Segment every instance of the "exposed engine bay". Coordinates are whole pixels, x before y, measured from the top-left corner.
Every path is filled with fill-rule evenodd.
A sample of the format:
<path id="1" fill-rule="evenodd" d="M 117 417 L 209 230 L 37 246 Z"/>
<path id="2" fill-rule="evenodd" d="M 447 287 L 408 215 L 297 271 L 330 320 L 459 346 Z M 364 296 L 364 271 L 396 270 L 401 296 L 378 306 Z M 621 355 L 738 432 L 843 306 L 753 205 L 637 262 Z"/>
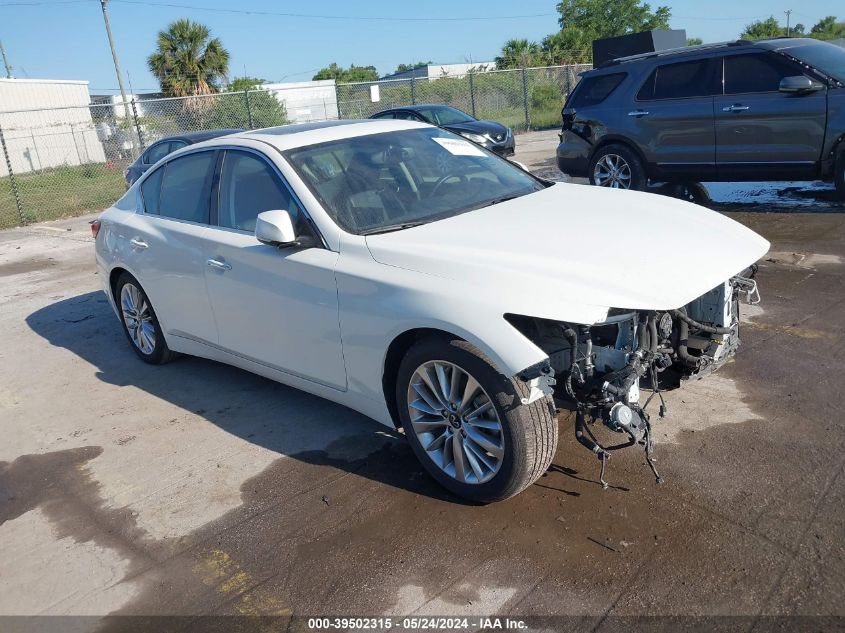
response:
<path id="1" fill-rule="evenodd" d="M 591 325 L 573 324 L 517 315 L 506 315 L 507 320 L 549 355 L 549 363 L 531 368 L 521 376 L 534 384 L 541 379 L 553 388 L 555 399 L 576 412 L 575 434 L 578 442 L 601 459 L 600 483 L 606 489 L 605 470 L 612 451 L 638 445 L 643 447 L 646 460 L 658 483 L 663 482 L 654 465 L 650 417 L 647 408 L 655 396 L 659 399 L 659 417 L 666 417 L 667 410 L 660 391 L 679 387 L 684 381 L 702 378 L 725 364 L 736 352 L 739 345 L 739 305 L 741 301 L 750 304 L 759 303 L 760 297 L 754 277 L 758 271 L 755 265 L 680 308 L 662 311 L 610 310 L 605 320 Z M 594 429 L 597 423 L 622 436 L 617 443 L 600 442 Z M 641 397 L 641 387 L 650 392 L 643 403 Z"/>

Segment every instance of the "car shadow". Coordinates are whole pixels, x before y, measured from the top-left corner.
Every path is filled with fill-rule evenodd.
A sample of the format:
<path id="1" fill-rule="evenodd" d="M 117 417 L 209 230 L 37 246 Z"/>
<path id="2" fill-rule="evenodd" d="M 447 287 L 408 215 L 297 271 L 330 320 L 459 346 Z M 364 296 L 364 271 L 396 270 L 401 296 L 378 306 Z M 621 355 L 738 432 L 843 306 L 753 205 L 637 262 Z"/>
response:
<path id="1" fill-rule="evenodd" d="M 423 471 L 402 434 L 348 408 L 228 365 L 194 357 L 182 356 L 167 365 L 153 366 L 143 363 L 133 352 L 103 292 L 92 292 L 53 303 L 29 315 L 25 320 L 31 329 L 51 344 L 68 350 L 95 367 L 97 379 L 117 387 L 133 387 L 202 417 L 226 432 L 279 454 L 316 466 L 327 466 L 422 495 L 459 504 L 469 503 L 444 490 Z"/>

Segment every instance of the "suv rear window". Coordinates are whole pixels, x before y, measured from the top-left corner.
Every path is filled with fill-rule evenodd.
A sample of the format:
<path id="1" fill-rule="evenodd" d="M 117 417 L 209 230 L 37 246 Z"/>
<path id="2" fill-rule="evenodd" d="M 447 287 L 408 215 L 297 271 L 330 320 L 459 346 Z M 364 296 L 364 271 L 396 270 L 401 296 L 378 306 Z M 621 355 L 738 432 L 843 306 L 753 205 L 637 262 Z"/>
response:
<path id="1" fill-rule="evenodd" d="M 576 88 L 571 101 L 567 106 L 574 108 L 597 105 L 603 101 L 617 88 L 627 75 L 625 72 L 605 75 L 585 77 L 584 76 Z"/>
<path id="2" fill-rule="evenodd" d="M 658 66 L 652 73 L 642 87 L 637 95 L 637 100 L 656 100 L 711 96 L 721 93 L 721 58 L 683 62 Z"/>

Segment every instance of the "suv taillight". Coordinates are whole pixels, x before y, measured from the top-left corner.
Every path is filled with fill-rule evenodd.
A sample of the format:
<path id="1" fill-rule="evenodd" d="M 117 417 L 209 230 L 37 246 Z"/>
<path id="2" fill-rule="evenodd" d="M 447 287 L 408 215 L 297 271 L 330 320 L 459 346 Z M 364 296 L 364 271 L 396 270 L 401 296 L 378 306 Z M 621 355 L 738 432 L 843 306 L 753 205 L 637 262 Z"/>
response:
<path id="1" fill-rule="evenodd" d="M 101 220 L 95 219 L 89 223 L 91 228 L 92 236 L 96 239 L 100 229 L 101 225 Z"/>
<path id="2" fill-rule="evenodd" d="M 568 130 L 572 129 L 572 125 L 575 119 L 576 111 L 572 108 L 564 108 L 562 111 L 562 124 L 563 130 Z"/>

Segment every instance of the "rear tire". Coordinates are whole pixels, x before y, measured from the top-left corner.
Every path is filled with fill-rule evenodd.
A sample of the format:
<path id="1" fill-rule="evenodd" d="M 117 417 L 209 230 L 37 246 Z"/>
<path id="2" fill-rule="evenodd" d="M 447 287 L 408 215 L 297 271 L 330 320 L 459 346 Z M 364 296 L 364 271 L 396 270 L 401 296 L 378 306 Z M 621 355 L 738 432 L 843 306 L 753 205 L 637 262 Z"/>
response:
<path id="1" fill-rule="evenodd" d="M 837 196 L 840 201 L 845 201 L 845 149 L 839 152 L 839 153 L 834 166 L 834 181 L 836 188 Z"/>
<path id="2" fill-rule="evenodd" d="M 702 183 L 698 182 L 679 182 L 671 185 L 670 191 L 672 196 L 685 201 L 701 205 L 710 203 L 711 199 L 709 193 Z"/>
<path id="3" fill-rule="evenodd" d="M 163 364 L 169 362 L 177 355 L 169 349 L 164 338 L 162 329 L 149 299 L 138 281 L 130 273 L 125 272 L 120 275 L 115 286 L 115 300 L 119 313 L 124 332 L 133 350 L 144 362 L 151 364 Z"/>
<path id="4" fill-rule="evenodd" d="M 635 190 L 644 190 L 647 184 L 646 172 L 641 160 L 635 152 L 627 146 L 622 144 L 609 144 L 599 149 L 592 158 L 589 165 L 589 180 L 592 185 L 611 188 Z"/>
<path id="5" fill-rule="evenodd" d="M 520 400 L 530 392 L 524 382 L 502 375 L 476 347 L 460 339 L 434 336 L 420 340 L 411 347 L 400 364 L 395 396 L 402 426 L 415 454 L 427 472 L 446 489 L 468 500 L 485 503 L 503 500 L 519 493 L 539 478 L 548 468 L 556 452 L 558 429 L 553 400 L 549 395 L 524 406 Z M 473 396 L 466 396 L 469 379 L 474 379 L 479 387 Z M 435 390 L 429 389 L 420 372 L 426 370 Z M 434 411 L 425 414 L 414 405 Z M 445 382 L 445 389 L 435 392 Z M 457 382 L 451 382 L 458 371 Z M 451 402 L 447 392 L 452 392 Z"/>

